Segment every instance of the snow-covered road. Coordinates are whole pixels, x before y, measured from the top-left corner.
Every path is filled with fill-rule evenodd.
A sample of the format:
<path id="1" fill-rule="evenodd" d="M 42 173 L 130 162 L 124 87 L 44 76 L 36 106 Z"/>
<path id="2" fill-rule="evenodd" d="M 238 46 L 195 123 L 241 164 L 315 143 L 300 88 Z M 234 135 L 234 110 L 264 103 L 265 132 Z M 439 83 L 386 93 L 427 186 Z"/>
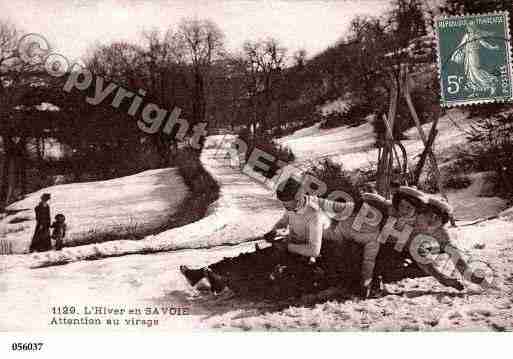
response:
<path id="1" fill-rule="evenodd" d="M 176 243 L 178 251 L 146 255 L 139 254 L 91 261 L 80 261 L 61 266 L 33 269 L 21 265 L 0 273 L 0 330 L 57 329 L 67 329 L 66 325 L 48 326 L 54 316 L 50 311 L 53 306 L 110 306 L 132 308 L 159 307 L 189 307 L 191 316 L 155 316 L 159 321 L 158 329 L 180 329 L 201 326 L 199 318 L 206 313 L 204 305 L 195 304 L 193 291 L 178 271 L 179 264 L 203 266 L 229 256 L 234 256 L 241 252 L 254 250 L 254 243 L 238 244 L 261 235 L 273 225 L 280 215 L 280 210 L 269 191 L 238 170 L 230 167 L 225 158 L 226 152 L 214 148 L 203 151 L 202 161 L 221 186 L 220 199 L 209 208 L 209 214 L 202 220 L 185 226 L 169 230 L 141 241 L 114 241 L 131 243 L 120 243 L 136 246 L 143 242 L 155 246 Z M 80 328 L 98 330 L 98 326 L 85 326 Z M 130 325 L 122 328 L 142 328 Z M 15 256 L 3 256 L 1 260 L 6 259 Z M 204 249 L 180 249 L 178 248 L 200 248 Z M 100 328 L 110 329 L 104 325 Z"/>

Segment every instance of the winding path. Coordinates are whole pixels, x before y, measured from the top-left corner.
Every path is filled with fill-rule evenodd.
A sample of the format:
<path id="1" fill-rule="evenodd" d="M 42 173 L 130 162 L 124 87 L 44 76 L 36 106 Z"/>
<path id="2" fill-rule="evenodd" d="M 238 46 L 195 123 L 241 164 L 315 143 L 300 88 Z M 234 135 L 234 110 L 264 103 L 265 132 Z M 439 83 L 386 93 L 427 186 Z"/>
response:
<path id="1" fill-rule="evenodd" d="M 196 328 L 201 325 L 200 318 L 207 314 L 202 305 L 194 306 L 195 292 L 179 273 L 178 266 L 185 263 L 194 266 L 202 266 L 228 256 L 233 256 L 243 251 L 253 250 L 254 243 L 242 243 L 262 234 L 269 229 L 279 216 L 279 209 L 270 192 L 236 169 L 231 168 L 225 158 L 226 152 L 212 147 L 203 151 L 202 160 L 207 169 L 219 183 L 221 188 L 220 199 L 212 205 L 207 216 L 200 221 L 164 232 L 141 241 L 151 242 L 154 246 L 175 244 L 177 250 L 153 254 L 136 254 L 92 261 L 80 261 L 61 266 L 32 269 L 22 266 L 0 273 L 0 330 L 67 329 L 66 325 L 49 325 L 53 317 L 51 306 L 73 305 L 83 312 L 82 306 L 104 306 L 132 308 L 159 307 L 189 307 L 190 316 L 156 316 L 160 323 L 152 329 L 171 329 Z M 82 330 L 89 329 L 94 330 L 112 328 L 105 325 L 93 325 L 76 328 Z M 124 326 L 120 329 L 136 329 L 147 328 L 144 324 Z M 67 318 L 81 318 L 82 314 Z M 201 249 L 183 249 L 179 248 L 205 248 Z M 122 319 L 130 317 L 125 315 Z"/>

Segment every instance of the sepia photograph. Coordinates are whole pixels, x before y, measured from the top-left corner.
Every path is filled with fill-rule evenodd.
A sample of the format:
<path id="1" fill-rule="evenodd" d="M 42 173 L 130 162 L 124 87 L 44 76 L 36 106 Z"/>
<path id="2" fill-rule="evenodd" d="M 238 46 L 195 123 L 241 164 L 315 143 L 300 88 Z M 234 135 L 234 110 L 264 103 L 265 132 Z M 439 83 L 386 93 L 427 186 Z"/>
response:
<path id="1" fill-rule="evenodd" d="M 513 328 L 513 83 L 512 48 L 513 2 L 505 0 L 0 0 L 0 335 L 12 332 L 70 333 L 135 332 L 147 334 L 162 332 L 511 332 Z M 8 353 L 44 351 L 44 341 L 23 340 L 8 342 Z"/>

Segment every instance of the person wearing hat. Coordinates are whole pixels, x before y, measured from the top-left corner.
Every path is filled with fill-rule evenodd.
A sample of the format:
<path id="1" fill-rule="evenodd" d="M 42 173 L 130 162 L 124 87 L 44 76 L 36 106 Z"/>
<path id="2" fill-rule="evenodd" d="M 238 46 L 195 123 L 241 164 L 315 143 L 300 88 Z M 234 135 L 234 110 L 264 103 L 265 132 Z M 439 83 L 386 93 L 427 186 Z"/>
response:
<path id="1" fill-rule="evenodd" d="M 346 218 L 337 220 L 336 226 L 330 236 L 337 240 L 348 240 L 360 245 L 363 249 L 363 254 L 360 272 L 360 295 L 365 298 L 372 296 L 373 280 L 377 256 L 380 248 L 380 244 L 377 239 L 391 206 L 390 202 L 378 194 L 372 193 L 362 193 L 360 198 L 353 201 L 354 209 L 350 215 Z M 370 223 L 361 219 L 375 211 L 378 212 L 379 223 Z"/>
<path id="2" fill-rule="evenodd" d="M 45 251 L 50 250 L 52 246 L 50 236 L 50 224 L 51 226 L 50 208 L 48 203 L 52 196 L 48 193 L 44 193 L 41 197 L 39 204 L 35 207 L 36 221 L 36 226 L 35 230 L 30 247 L 30 252 L 39 251 Z"/>
<path id="3" fill-rule="evenodd" d="M 415 188 L 406 186 L 399 186 L 394 193 L 392 199 L 392 204 L 389 208 L 387 222 L 379 238 L 380 243 L 394 248 L 398 247 L 397 251 L 402 251 L 403 245 L 411 239 L 410 235 L 417 223 L 417 218 L 418 214 L 424 211 L 426 207 L 429 198 L 425 193 Z"/>
<path id="4" fill-rule="evenodd" d="M 302 190 L 302 184 L 300 179 L 290 177 L 276 189 L 277 198 L 283 206 L 285 211 L 277 223 L 263 236 L 266 241 L 271 243 L 275 250 L 272 255 L 276 258 L 269 259 L 269 263 L 276 263 L 285 264 L 291 271 L 303 271 L 299 277 L 307 277 L 311 269 L 315 269 L 314 264 L 321 251 L 322 240 L 323 236 L 330 227 L 331 222 L 327 214 L 322 209 L 316 197 L 306 195 Z M 228 284 L 228 278 L 224 278 L 210 268 L 192 269 L 183 265 L 179 268 L 192 285 L 207 277 L 214 292 L 220 292 Z M 278 230 L 289 228 L 289 234 L 285 237 L 277 238 Z"/>
<path id="5" fill-rule="evenodd" d="M 286 180 L 284 185 L 279 186 L 276 192 L 277 199 L 281 202 L 285 210 L 279 221 L 275 224 L 271 230 L 264 235 L 265 240 L 271 242 L 279 249 L 285 250 L 303 257 L 315 259 L 320 255 L 323 235 L 330 228 L 331 222 L 329 217 L 323 208 L 324 201 L 322 204 L 319 198 L 306 195 L 302 190 L 302 185 L 299 179 L 292 177 Z M 289 227 L 289 234 L 286 239 L 278 242 L 274 241 L 278 230 Z"/>
<path id="6" fill-rule="evenodd" d="M 381 243 L 389 249 L 393 247 L 393 251 L 404 252 L 406 260 L 412 260 L 420 271 L 434 277 L 442 284 L 461 290 L 463 287 L 461 283 L 455 279 L 447 276 L 439 271 L 435 265 L 424 258 L 427 249 L 432 243 L 431 237 L 435 228 L 432 219 L 432 207 L 433 203 L 432 198 L 423 192 L 413 187 L 401 186 L 396 191 L 392 199 L 392 207 L 389 216 L 396 221 L 390 223 L 394 225 L 389 228 L 388 222 L 380 237 Z M 438 228 L 435 232 L 437 237 L 445 238 Z M 404 235 L 407 237 L 398 238 Z"/>
<path id="7" fill-rule="evenodd" d="M 492 285 L 483 278 L 478 276 L 474 276 L 468 264 L 462 256 L 461 252 L 453 242 L 449 233 L 446 227 L 453 215 L 453 208 L 446 202 L 434 197 L 430 197 L 426 206 L 426 210 L 419 214 L 416 229 L 416 231 L 426 234 L 432 239 L 429 250 L 431 253 L 433 243 L 437 248 L 435 254 L 444 253 L 448 254 L 456 269 L 464 278 L 469 280 L 473 283 L 485 287 Z M 447 282 L 454 283 L 455 279 L 448 277 L 441 273 L 440 274 L 434 265 L 423 266 L 423 269 L 428 269 L 430 274 L 434 275 L 443 285 Z M 422 246 L 416 246 L 419 248 L 413 248 L 413 252 L 422 256 L 424 255 Z M 460 282 L 457 289 L 464 289 Z"/>
<path id="8" fill-rule="evenodd" d="M 279 227 L 289 224 L 291 233 L 295 233 L 295 228 L 301 228 L 301 226 L 310 225 L 316 236 L 310 236 L 310 243 L 314 243 L 319 252 L 301 252 L 308 255 L 318 256 L 322 247 L 330 242 L 322 243 L 326 241 L 335 242 L 345 240 L 351 241 L 363 247 L 363 255 L 360 273 L 360 295 L 366 298 L 372 295 L 371 291 L 373 282 L 373 277 L 376 258 L 379 251 L 379 244 L 377 239 L 383 220 L 379 224 L 373 225 L 365 222 L 355 225 L 366 211 L 361 209 L 365 203 L 384 215 L 388 213 L 391 203 L 377 193 L 363 193 L 358 197 L 346 202 L 337 202 L 313 196 L 301 196 L 292 200 L 287 194 L 288 191 L 286 187 L 282 194 L 278 193 L 278 198 L 283 204 L 287 211 L 282 218 L 268 235 L 272 236 Z M 288 250 L 293 252 L 299 247 L 294 242 L 290 242 L 287 246 Z"/>
<path id="9" fill-rule="evenodd" d="M 423 210 L 428 200 L 428 199 L 425 193 L 415 188 L 406 186 L 400 186 L 395 192 L 392 199 L 392 203 L 390 215 L 397 218 L 395 228 L 401 230 L 407 225 L 414 226 L 416 222 L 416 216 L 419 211 Z"/>
<path id="10" fill-rule="evenodd" d="M 379 251 L 379 245 L 377 239 L 383 220 L 388 212 L 391 203 L 377 193 L 363 193 L 358 197 L 346 202 L 337 202 L 313 196 L 302 195 L 298 199 L 292 200 L 284 195 L 288 192 L 285 190 L 283 194 L 277 196 L 288 210 L 282 219 L 275 227 L 273 231 L 285 224 L 289 224 L 291 233 L 298 232 L 295 228 L 307 225 L 311 226 L 310 230 L 317 236 L 310 236 L 310 243 L 314 243 L 319 252 L 300 252 L 314 257 L 318 256 L 322 247 L 331 241 L 335 242 L 345 240 L 351 241 L 363 247 L 363 255 L 360 273 L 360 295 L 366 298 L 372 295 L 371 291 L 373 282 L 374 269 L 377 255 Z M 364 213 L 370 214 L 363 207 L 364 202 L 382 214 L 380 224 L 372 225 L 365 222 L 355 225 Z M 288 251 L 295 252 L 297 245 L 292 241 L 287 244 Z M 290 208 L 294 208 L 291 213 Z"/>
<path id="11" fill-rule="evenodd" d="M 441 249 L 443 251 L 445 247 L 451 243 L 450 235 L 445 226 L 449 221 L 452 214 L 452 208 L 448 203 L 433 197 L 428 198 L 423 211 L 421 211 L 417 217 L 416 227 L 417 231 L 421 231 L 422 233 L 426 233 L 435 238 Z"/>

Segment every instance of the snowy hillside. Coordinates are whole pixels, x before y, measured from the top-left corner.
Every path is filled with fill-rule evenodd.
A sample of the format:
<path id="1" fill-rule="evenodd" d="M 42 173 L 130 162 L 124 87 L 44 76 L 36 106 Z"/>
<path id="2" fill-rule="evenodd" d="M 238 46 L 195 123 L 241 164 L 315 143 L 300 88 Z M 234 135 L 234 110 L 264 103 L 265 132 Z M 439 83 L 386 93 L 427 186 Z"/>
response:
<path id="1" fill-rule="evenodd" d="M 15 213 L 4 218 L 0 223 L 0 237 L 11 242 L 14 253 L 27 253 L 35 226 L 35 214 L 33 208 L 38 204 L 41 194 L 47 192 L 51 194 L 52 198 L 50 204 L 52 217 L 61 212 L 67 217 L 68 231 L 66 243 L 71 244 L 87 243 L 92 237 L 99 238 L 111 235 L 118 238 L 125 236 L 129 237 L 155 229 L 163 225 L 175 211 L 189 191 L 175 168 L 151 170 L 133 175 L 105 181 L 87 182 L 59 185 L 46 188 L 28 195 L 25 199 L 11 204 L 7 209 Z"/>
<path id="2" fill-rule="evenodd" d="M 291 135 L 281 139 L 280 143 L 289 146 L 295 154 L 297 164 L 315 162 L 327 158 L 342 164 L 346 170 L 367 169 L 377 162 L 377 150 L 374 146 L 375 138 L 372 126 L 369 122 L 356 127 L 342 127 L 330 129 L 321 129 L 319 124 L 297 131 Z M 472 220 L 495 215 L 505 208 L 506 200 L 496 197 L 482 196 L 488 183 L 484 180 L 485 173 L 472 175 L 473 183 L 468 189 L 458 191 L 448 190 L 449 200 L 454 208 L 457 220 Z M 437 128 L 439 132 L 434 145 L 435 153 L 441 158 L 452 149 L 466 143 L 466 137 L 462 131 L 470 127 L 466 113 L 458 110 L 453 110 L 439 120 Z M 402 141 L 408 154 L 409 166 L 415 165 L 424 147 L 417 130 L 414 126 L 405 132 L 407 139 Z M 424 133 L 429 134 L 431 123 L 423 124 Z M 439 164 L 443 166 L 443 160 Z"/>
<path id="3" fill-rule="evenodd" d="M 377 149 L 373 146 L 375 138 L 371 123 L 366 123 L 356 127 L 341 127 L 330 129 L 321 129 L 319 124 L 298 131 L 289 136 L 282 138 L 279 142 L 290 147 L 295 154 L 297 162 L 306 162 L 319 160 L 328 157 L 338 163 L 342 163 L 347 170 L 353 170 L 362 167 L 366 168 L 377 162 Z M 465 138 L 458 127 L 465 128 L 469 125 L 465 120 L 467 118 L 466 114 L 459 111 L 451 111 L 448 115 L 441 118 L 438 125 L 439 134 L 435 142 L 435 151 L 440 152 L 448 148 L 465 142 Z M 423 145 L 415 127 L 406 131 L 407 140 L 402 141 L 407 151 L 410 160 L 423 151 Z M 425 134 L 429 134 L 431 123 L 426 123 L 423 127 Z"/>

